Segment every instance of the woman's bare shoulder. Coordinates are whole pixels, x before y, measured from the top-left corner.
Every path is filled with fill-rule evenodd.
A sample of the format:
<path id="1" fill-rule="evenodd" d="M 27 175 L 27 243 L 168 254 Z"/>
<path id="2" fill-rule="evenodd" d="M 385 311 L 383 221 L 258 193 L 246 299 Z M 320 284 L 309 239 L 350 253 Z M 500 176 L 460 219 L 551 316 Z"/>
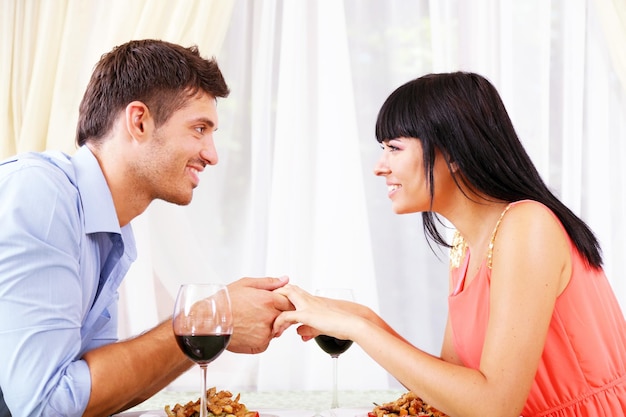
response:
<path id="1" fill-rule="evenodd" d="M 536 226 L 542 228 L 548 226 L 555 231 L 563 228 L 557 216 L 546 206 L 539 202 L 531 200 L 522 200 L 510 204 L 505 215 L 503 217 L 502 221 L 506 226 L 503 227 L 525 230 L 523 229 L 530 226 L 532 231 Z"/>
<path id="2" fill-rule="evenodd" d="M 511 274 L 507 269 L 514 265 L 516 270 L 524 274 L 539 277 L 549 271 L 553 278 L 566 284 L 571 261 L 571 255 L 569 242 L 567 234 L 555 214 L 547 207 L 539 202 L 531 201 L 522 201 L 512 204 L 503 219 L 493 242 L 493 262 L 494 268 L 499 267 Z"/>

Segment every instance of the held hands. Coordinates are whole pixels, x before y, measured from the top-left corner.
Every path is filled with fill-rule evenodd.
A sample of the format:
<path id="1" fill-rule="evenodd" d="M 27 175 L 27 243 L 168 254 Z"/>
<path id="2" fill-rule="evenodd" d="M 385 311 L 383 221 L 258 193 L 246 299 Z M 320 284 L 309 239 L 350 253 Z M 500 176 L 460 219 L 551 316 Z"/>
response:
<path id="1" fill-rule="evenodd" d="M 288 277 L 274 278 L 268 277 L 264 278 L 242 278 L 228 285 L 234 319 L 234 331 L 228 348 L 230 352 L 255 354 L 266 350 L 273 336 L 273 323 L 280 313 L 286 310 L 293 310 L 293 306 L 287 298 L 275 291 L 288 283 Z"/>
<path id="2" fill-rule="evenodd" d="M 367 310 L 364 306 L 348 301 L 331 299 L 314 296 L 296 286 L 288 284 L 288 277 L 274 278 L 242 278 L 228 285 L 234 320 L 233 336 L 227 349 L 232 352 L 253 354 L 265 351 L 273 337 L 278 337 L 291 325 L 300 323 L 297 332 L 305 342 L 320 334 L 324 334 L 342 339 L 352 339 L 360 319 L 368 320 L 361 310 Z"/>
<path id="3" fill-rule="evenodd" d="M 349 301 L 331 299 L 315 296 L 294 285 L 285 285 L 274 292 L 284 295 L 293 305 L 296 309 L 283 311 L 275 320 L 273 330 L 275 338 L 279 336 L 292 325 L 300 323 L 297 332 L 305 342 L 312 339 L 320 333 L 342 339 L 353 339 L 352 332 L 359 317 L 354 314 L 360 305 Z"/>

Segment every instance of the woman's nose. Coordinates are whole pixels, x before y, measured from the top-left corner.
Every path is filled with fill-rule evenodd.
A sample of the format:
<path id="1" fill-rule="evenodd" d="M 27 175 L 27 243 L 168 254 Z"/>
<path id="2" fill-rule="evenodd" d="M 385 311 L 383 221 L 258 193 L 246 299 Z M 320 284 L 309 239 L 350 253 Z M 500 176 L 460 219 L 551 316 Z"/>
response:
<path id="1" fill-rule="evenodd" d="M 380 156 L 380 157 L 376 163 L 373 171 L 375 176 L 384 176 L 388 174 L 390 172 L 387 164 L 386 161 L 385 155 L 384 154 Z"/>

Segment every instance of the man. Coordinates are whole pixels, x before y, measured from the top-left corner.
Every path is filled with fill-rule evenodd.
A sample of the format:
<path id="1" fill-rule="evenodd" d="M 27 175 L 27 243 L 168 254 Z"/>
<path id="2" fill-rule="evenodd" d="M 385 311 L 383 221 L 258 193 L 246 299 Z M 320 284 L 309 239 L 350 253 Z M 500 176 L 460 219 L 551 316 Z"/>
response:
<path id="1" fill-rule="evenodd" d="M 78 152 L 72 157 L 55 152 L 21 154 L 0 163 L 0 416 L 104 416 L 127 409 L 153 395 L 194 364 L 177 347 L 169 320 L 134 339 L 117 342 L 117 288 L 137 254 L 130 224 L 155 198 L 181 205 L 189 204 L 203 168 L 218 162 L 212 134 L 218 127 L 216 100 L 230 93 L 216 62 L 200 57 L 198 50 L 156 40 L 129 41 L 104 55 L 96 67 L 80 105 L 77 135 Z M 287 278 L 243 278 L 229 285 L 235 316 L 235 330 L 228 350 L 245 353 L 264 352 L 271 339 L 272 323 L 281 310 L 292 308 L 285 298 L 271 291 L 286 284 Z"/>

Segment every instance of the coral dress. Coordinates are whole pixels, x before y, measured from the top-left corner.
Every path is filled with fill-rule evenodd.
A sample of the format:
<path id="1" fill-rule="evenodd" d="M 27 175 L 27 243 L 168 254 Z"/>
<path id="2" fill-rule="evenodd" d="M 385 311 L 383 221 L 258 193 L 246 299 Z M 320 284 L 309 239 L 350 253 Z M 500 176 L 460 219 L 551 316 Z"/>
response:
<path id="1" fill-rule="evenodd" d="M 557 299 L 543 352 L 533 384 L 522 413 L 523 417 L 538 416 L 626 416 L 626 322 L 617 300 L 603 271 L 588 268 L 570 239 L 570 248 L 572 259 L 572 275 L 567 287 Z M 478 369 L 489 317 L 490 277 L 490 252 L 473 280 L 465 287 L 464 282 L 470 254 L 461 238 L 458 234 L 451 256 L 452 277 L 455 290 L 449 297 L 449 310 L 456 352 L 466 366 Z M 522 203 L 541 204 L 536 202 L 520 201 L 508 206 Z M 492 236 L 492 244 L 495 239 L 499 221 Z M 455 252 L 459 262 L 455 265 Z"/>

